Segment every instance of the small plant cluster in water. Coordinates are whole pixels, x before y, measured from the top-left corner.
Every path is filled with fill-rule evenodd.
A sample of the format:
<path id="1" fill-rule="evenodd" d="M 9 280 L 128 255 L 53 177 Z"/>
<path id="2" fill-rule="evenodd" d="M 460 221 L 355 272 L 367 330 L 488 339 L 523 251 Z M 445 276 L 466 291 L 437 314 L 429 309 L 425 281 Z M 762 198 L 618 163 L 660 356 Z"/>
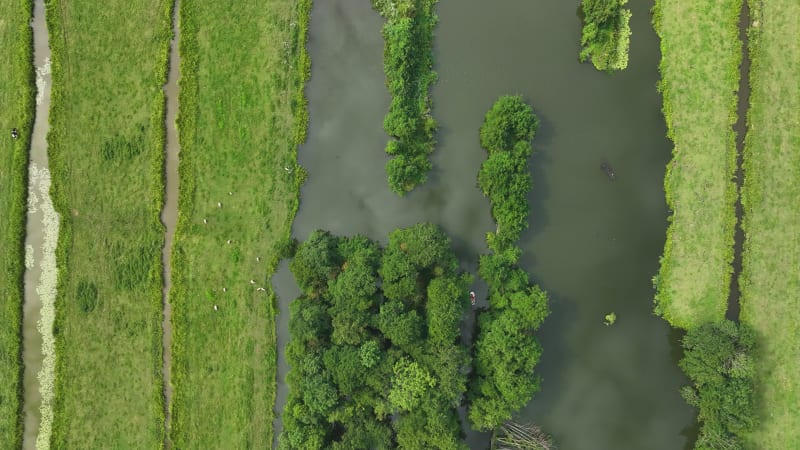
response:
<path id="1" fill-rule="evenodd" d="M 456 449 L 466 448 L 461 436 L 462 427 L 456 409 L 462 401 L 466 387 L 466 369 L 470 363 L 469 352 L 461 342 L 460 323 L 469 305 L 468 292 L 472 277 L 457 270 L 458 264 L 446 235 L 435 225 L 419 224 L 410 228 L 396 230 L 389 235 L 389 245 L 384 249 L 363 236 L 337 237 L 323 231 L 316 231 L 299 247 L 290 267 L 303 294 L 291 304 L 289 327 L 291 339 L 285 352 L 291 369 L 286 378 L 290 390 L 283 418 L 283 429 L 279 443 L 279 449 L 362 448 Z"/>
<path id="2" fill-rule="evenodd" d="M 629 0 L 582 0 L 583 24 L 581 42 L 580 62 L 584 62 L 589 59 L 598 70 L 607 71 L 622 70 L 627 67 L 631 32 L 629 24 L 631 11 L 623 7 Z"/>
<path id="3" fill-rule="evenodd" d="M 373 0 L 373 5 L 387 21 L 382 29 L 385 42 L 384 55 L 384 66 L 387 86 L 392 98 L 388 113 L 384 121 L 384 127 L 387 133 L 394 138 L 387 143 L 386 152 L 394 157 L 387 164 L 386 169 L 390 188 L 399 195 L 403 195 L 426 181 L 427 175 L 432 166 L 428 157 L 435 147 L 434 135 L 437 125 L 430 112 L 431 105 L 429 94 L 430 85 L 436 80 L 437 76 L 433 69 L 432 41 L 434 28 L 438 20 L 434 12 L 435 0 Z"/>
<path id="4" fill-rule="evenodd" d="M 533 334 L 549 314 L 547 294 L 536 285 L 531 283 L 527 273 L 517 265 L 521 250 L 515 245 L 521 233 L 528 225 L 529 206 L 527 199 L 532 183 L 527 161 L 532 152 L 531 141 L 538 125 L 538 120 L 531 107 L 518 96 L 502 96 L 487 113 L 480 131 L 481 144 L 488 151 L 488 157 L 481 167 L 478 178 L 479 187 L 490 200 L 493 216 L 497 224 L 496 232 L 487 234 L 487 243 L 492 253 L 480 256 L 479 275 L 488 283 L 490 309 L 479 314 L 474 358 L 475 373 L 469 388 L 470 409 L 469 419 L 477 429 L 488 430 L 498 427 L 529 401 L 539 388 L 539 379 L 532 374 L 543 351 Z"/>

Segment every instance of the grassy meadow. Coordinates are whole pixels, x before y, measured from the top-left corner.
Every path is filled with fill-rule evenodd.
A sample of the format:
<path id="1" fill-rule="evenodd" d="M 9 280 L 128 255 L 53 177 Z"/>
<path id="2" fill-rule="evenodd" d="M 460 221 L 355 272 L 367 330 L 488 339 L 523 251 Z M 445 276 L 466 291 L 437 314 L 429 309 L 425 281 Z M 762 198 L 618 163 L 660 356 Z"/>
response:
<path id="1" fill-rule="evenodd" d="M 47 5 L 53 76 L 49 142 L 50 163 L 53 181 L 52 197 L 62 223 L 57 251 L 59 278 L 55 332 L 57 349 L 56 398 L 52 443 L 54 448 L 159 448 L 164 440 L 161 366 L 161 304 L 163 228 L 158 219 L 163 196 L 164 85 L 169 38 L 171 1 L 161 0 L 103 2 L 50 0 Z"/>
<path id="2" fill-rule="evenodd" d="M 0 441 L 10 448 L 20 448 L 22 439 L 21 402 L 22 367 L 21 362 L 21 323 L 23 292 L 23 255 L 28 151 L 33 122 L 35 93 L 33 79 L 32 52 L 32 36 L 29 24 L 32 4 L 31 0 L 0 0 L 0 10 L 6 12 L 0 19 L 0 76 L 0 325 L 0 411 Z M 20 130 L 20 138 L 14 142 L 10 137 L 10 130 L 13 126 Z"/>
<path id="3" fill-rule="evenodd" d="M 749 438 L 749 447 L 764 449 L 794 449 L 800 442 L 800 312 L 798 305 L 800 289 L 800 172 L 800 98 L 798 94 L 800 71 L 800 21 L 800 5 L 794 0 L 777 0 L 766 2 L 751 0 L 751 16 L 750 43 L 752 64 L 750 75 L 751 92 L 745 152 L 745 181 L 743 191 L 745 241 L 741 285 L 741 321 L 753 327 L 758 333 L 759 347 L 756 357 L 757 379 L 760 385 L 760 425 Z"/>
<path id="4" fill-rule="evenodd" d="M 674 143 L 673 160 L 668 164 L 665 185 L 668 206 L 672 212 L 659 273 L 656 277 L 656 311 L 674 326 L 688 329 L 706 322 L 722 320 L 726 312 L 733 252 L 736 188 L 732 178 L 736 168 L 735 135 L 731 128 L 736 119 L 736 113 L 741 47 L 737 28 L 742 0 L 698 1 L 675 1 L 657 0 L 655 10 L 654 24 L 661 39 L 662 60 L 660 67 L 662 78 L 659 86 L 664 100 L 663 109 L 668 128 L 668 135 Z"/>
<path id="5" fill-rule="evenodd" d="M 303 88 L 311 67 L 304 49 L 311 0 L 287 0 L 243 3 L 232 9 L 225 2 L 180 1 L 181 64 L 179 128 L 181 148 L 179 217 L 172 257 L 173 393 L 171 438 L 176 448 L 266 448 L 272 445 L 272 425 L 276 378 L 275 298 L 269 283 L 283 245 L 287 242 L 298 203 L 299 186 L 305 173 L 296 163 L 296 147 L 305 137 L 307 118 Z"/>

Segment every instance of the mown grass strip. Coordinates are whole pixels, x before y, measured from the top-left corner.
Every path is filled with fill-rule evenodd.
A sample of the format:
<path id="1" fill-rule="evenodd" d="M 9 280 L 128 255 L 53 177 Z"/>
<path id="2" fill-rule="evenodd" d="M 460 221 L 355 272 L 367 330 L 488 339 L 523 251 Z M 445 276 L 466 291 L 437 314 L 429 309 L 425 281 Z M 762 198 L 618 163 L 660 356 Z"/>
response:
<path id="1" fill-rule="evenodd" d="M 0 0 L 0 11 L 5 11 L 0 21 L 0 73 L 0 325 L 0 381 L 0 441 L 7 448 L 21 448 L 23 427 L 21 408 L 22 402 L 21 328 L 23 293 L 25 215 L 27 194 L 27 166 L 34 115 L 35 90 L 33 63 L 32 31 L 29 25 L 32 14 L 32 0 Z M 10 139 L 10 131 L 14 126 L 20 130 L 19 138 L 15 140 Z"/>
<path id="2" fill-rule="evenodd" d="M 52 56 L 52 96 L 48 150 L 53 183 L 51 195 L 61 220 L 57 257 L 59 272 L 55 333 L 57 354 L 55 415 L 52 440 L 53 448 L 159 448 L 163 442 L 163 425 L 161 359 L 161 304 L 163 228 L 158 220 L 163 198 L 163 160 L 165 99 L 161 88 L 166 78 L 172 1 L 162 0 L 134 3 L 115 0 L 100 3 L 48 0 L 46 10 Z"/>
<path id="3" fill-rule="evenodd" d="M 306 174 L 297 164 L 297 146 L 304 141 L 308 120 L 304 88 L 311 67 L 305 48 L 311 0 L 287 0 L 242 4 L 232 9 L 226 3 L 183 0 L 180 7 L 181 52 L 180 108 L 178 124 L 181 147 L 179 213 L 172 258 L 173 348 L 173 417 L 171 435 L 175 448 L 266 448 L 272 444 L 272 423 L 276 384 L 275 298 L 269 280 L 287 243 L 299 200 L 299 187 Z"/>
<path id="4" fill-rule="evenodd" d="M 737 28 L 742 0 L 726 0 L 707 2 L 658 0 L 655 7 L 654 25 L 661 39 L 662 60 L 660 66 L 662 78 L 659 88 L 663 96 L 663 112 L 668 126 L 668 135 L 674 143 L 673 158 L 667 168 L 664 185 L 668 205 L 672 212 L 659 274 L 653 279 L 656 289 L 656 311 L 674 326 L 688 329 L 707 322 L 716 322 L 723 319 L 726 311 L 733 254 L 733 238 L 736 219 L 734 205 L 737 194 L 733 178 L 736 167 L 735 135 L 731 127 L 736 120 L 736 113 L 741 47 Z"/>
<path id="5" fill-rule="evenodd" d="M 392 99 L 388 113 L 384 120 L 384 128 L 392 138 L 387 145 L 386 152 L 394 157 L 386 165 L 389 187 L 399 195 L 403 195 L 425 182 L 432 165 L 428 158 L 435 148 L 434 134 L 438 125 L 431 115 L 430 85 L 437 80 L 437 74 L 433 70 L 433 32 L 438 19 L 434 10 L 437 0 L 373 0 L 373 5 L 386 20 L 382 33 L 385 41 L 384 54 L 384 68 L 386 75 L 386 84 Z"/>
<path id="6" fill-rule="evenodd" d="M 746 237 L 743 255 L 743 269 L 740 279 L 741 292 L 741 321 L 755 329 L 759 338 L 759 347 L 755 357 L 756 376 L 760 386 L 760 425 L 748 438 L 748 448 L 777 449 L 796 448 L 800 440 L 800 312 L 797 305 L 800 291 L 800 168 L 800 99 L 798 95 L 800 71 L 800 4 L 793 0 L 750 0 L 751 13 L 750 44 L 751 64 L 750 77 L 751 92 L 744 162 L 745 179 L 742 194 L 742 201 L 745 213 L 743 225 Z"/>

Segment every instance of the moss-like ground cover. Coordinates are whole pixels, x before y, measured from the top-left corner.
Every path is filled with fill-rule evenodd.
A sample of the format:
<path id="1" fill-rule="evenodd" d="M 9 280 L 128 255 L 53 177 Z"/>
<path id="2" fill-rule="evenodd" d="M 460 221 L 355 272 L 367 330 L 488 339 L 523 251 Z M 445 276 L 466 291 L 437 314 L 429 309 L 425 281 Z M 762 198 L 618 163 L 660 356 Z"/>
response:
<path id="1" fill-rule="evenodd" d="M 800 40 L 800 4 L 793 0 L 751 1 L 750 45 L 752 62 L 750 76 L 751 91 L 745 154 L 745 180 L 743 192 L 745 242 L 743 256 L 743 271 L 740 278 L 741 292 L 741 320 L 755 329 L 760 340 L 756 355 L 757 381 L 760 385 L 760 425 L 747 441 L 750 448 L 771 449 L 795 448 L 800 442 L 800 311 L 798 304 L 800 293 L 800 150 Z"/>
<path id="2" fill-rule="evenodd" d="M 169 42 L 171 1 L 157 0 L 130 3 L 117 0 L 102 2 L 50 0 L 46 4 L 52 54 L 53 87 L 48 141 L 54 205 L 62 220 L 57 252 L 59 284 L 54 332 L 57 340 L 56 399 L 52 444 L 54 448 L 158 448 L 163 442 L 162 382 L 161 369 L 161 304 L 163 227 L 158 220 L 163 197 L 164 85 Z"/>
<path id="3" fill-rule="evenodd" d="M 688 328 L 723 319 L 726 311 L 733 254 L 736 188 L 732 179 L 736 166 L 735 136 L 731 126 L 735 122 L 741 48 L 737 27 L 742 0 L 696 1 L 660 1 L 656 2 L 654 23 L 661 40 L 662 59 L 660 88 L 664 101 L 663 110 L 668 128 L 668 135 L 674 143 L 673 158 L 668 166 L 665 181 L 667 202 L 672 212 L 659 274 L 653 279 L 656 286 L 656 311 L 674 326 Z"/>
<path id="4" fill-rule="evenodd" d="M 173 383 L 173 418 L 171 435 L 175 448 L 268 448 L 272 443 L 272 424 L 276 377 L 275 299 L 269 283 L 283 245 L 288 241 L 291 223 L 297 210 L 299 186 L 305 173 L 296 163 L 297 144 L 304 139 L 307 119 L 303 89 L 310 70 L 305 44 L 311 0 L 289 0 L 241 3 L 233 8 L 226 2 L 180 1 L 181 51 L 180 108 L 178 123 L 181 144 L 179 216 L 172 259 Z"/>
<path id="5" fill-rule="evenodd" d="M 21 323 L 23 292 L 23 252 L 28 154 L 34 114 L 34 91 L 32 57 L 32 34 L 29 24 L 33 3 L 29 0 L 0 0 L 0 11 L 4 12 L 0 22 L 0 82 L 0 325 L 0 389 L 0 441 L 10 448 L 21 447 L 22 433 L 21 408 Z M 10 130 L 13 126 L 20 130 L 20 137 L 15 141 L 10 138 Z"/>

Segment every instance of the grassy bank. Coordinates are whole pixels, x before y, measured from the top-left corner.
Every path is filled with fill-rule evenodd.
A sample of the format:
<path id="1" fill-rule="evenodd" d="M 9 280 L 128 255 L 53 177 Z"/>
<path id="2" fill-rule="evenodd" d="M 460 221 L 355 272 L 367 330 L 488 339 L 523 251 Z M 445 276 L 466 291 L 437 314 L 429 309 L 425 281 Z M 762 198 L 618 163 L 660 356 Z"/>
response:
<path id="1" fill-rule="evenodd" d="M 296 146 L 306 138 L 307 114 L 303 88 L 311 70 L 305 46 L 311 0 L 247 3 L 231 9 L 226 3 L 183 0 L 180 7 L 181 51 L 180 109 L 178 121 L 181 146 L 179 216 L 172 257 L 173 349 L 173 418 L 171 436 L 176 448 L 265 448 L 271 445 L 276 376 L 275 298 L 269 281 L 289 233 L 298 204 L 298 192 L 305 173 L 296 163 Z"/>
<path id="2" fill-rule="evenodd" d="M 165 80 L 170 27 L 171 1 L 155 0 L 136 4 L 114 0 L 105 3 L 52 0 L 47 3 L 47 17 L 52 55 L 52 100 L 48 141 L 53 187 L 50 194 L 62 221 L 57 252 L 59 275 L 55 331 L 57 352 L 55 415 L 52 440 L 54 448 L 158 448 L 164 440 L 161 389 L 161 250 L 164 232 L 158 218 L 163 196 L 164 97 L 161 88 Z"/>
<path id="3" fill-rule="evenodd" d="M 32 2 L 28 0 L 0 0 L 0 10 L 7 12 L 0 23 L 0 64 L 3 68 L 0 73 L 0 324 L 0 379 L 4 381 L 0 385 L 0 440 L 8 449 L 21 447 L 22 435 L 21 403 L 22 399 L 21 322 L 23 294 L 24 246 L 28 153 L 33 122 L 35 90 L 33 75 L 32 34 L 29 24 L 32 12 Z M 14 142 L 10 137 L 10 130 L 13 126 L 20 130 L 20 138 Z"/>
<path id="4" fill-rule="evenodd" d="M 386 152 L 394 157 L 386 164 L 389 186 L 396 194 L 403 195 L 426 181 L 428 173 L 432 166 L 428 157 L 435 147 L 434 135 L 437 125 L 430 112 L 431 104 L 429 89 L 438 76 L 433 70 L 433 32 L 438 19 L 434 11 L 436 0 L 373 0 L 373 5 L 386 20 L 383 30 L 384 44 L 384 68 L 387 80 L 386 84 L 392 99 L 388 113 L 384 120 L 384 128 L 393 139 L 387 144 Z"/>
<path id="5" fill-rule="evenodd" d="M 736 113 L 741 47 L 737 27 L 742 0 L 722 0 L 717 2 L 667 1 L 658 0 L 655 9 L 654 25 L 661 39 L 660 90 L 663 96 L 663 110 L 668 129 L 668 135 L 674 143 L 673 160 L 668 164 L 664 185 L 668 205 L 672 212 L 659 274 L 653 279 L 656 289 L 656 311 L 674 326 L 688 328 L 723 319 L 727 306 L 733 249 L 736 189 L 732 179 L 736 166 L 735 135 L 731 128 L 736 119 Z"/>
<path id="6" fill-rule="evenodd" d="M 756 329 L 759 339 L 759 348 L 756 356 L 757 380 L 760 385 L 760 426 L 749 436 L 748 443 L 751 448 L 772 449 L 795 448 L 800 442 L 800 341 L 800 311 L 796 300 L 800 297 L 800 242 L 797 237 L 800 233 L 800 134 L 798 84 L 800 73 L 800 41 L 796 38 L 800 33 L 800 4 L 792 0 L 777 0 L 766 2 L 750 0 L 751 16 L 750 45 L 752 62 L 750 76 L 751 91 L 745 152 L 745 180 L 743 192 L 745 242 L 741 278 L 741 321 Z"/>

